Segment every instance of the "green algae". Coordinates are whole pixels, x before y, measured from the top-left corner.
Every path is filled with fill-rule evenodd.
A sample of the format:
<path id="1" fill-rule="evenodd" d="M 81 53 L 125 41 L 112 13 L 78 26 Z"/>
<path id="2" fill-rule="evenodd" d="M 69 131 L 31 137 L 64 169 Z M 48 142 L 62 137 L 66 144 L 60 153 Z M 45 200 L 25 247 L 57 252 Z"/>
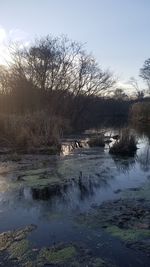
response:
<path id="1" fill-rule="evenodd" d="M 45 215 L 47 219 L 51 221 L 52 220 L 57 220 L 62 219 L 66 216 L 61 212 L 52 212 L 54 213 L 50 212 L 47 212 Z"/>
<path id="2" fill-rule="evenodd" d="M 34 225 L 29 225 L 22 229 L 11 231 L 5 232 L 0 234 L 0 251 L 1 255 L 5 260 L 5 261 L 9 263 L 12 262 L 14 265 L 14 259 L 16 263 L 16 266 L 18 266 L 18 264 L 21 264 L 21 266 L 37 266 L 38 265 L 34 264 L 36 259 L 36 252 L 32 250 L 32 246 L 30 242 L 29 242 L 27 238 L 28 234 L 36 228 L 36 226 Z M 4 257 L 2 256 L 5 255 Z"/>
<path id="3" fill-rule="evenodd" d="M 146 201 L 150 201 L 150 182 L 146 182 L 145 184 L 144 182 L 144 185 L 136 190 L 133 190 L 129 189 L 125 190 L 122 194 L 123 197 L 128 198 L 138 199 L 142 199 Z"/>
<path id="4" fill-rule="evenodd" d="M 30 226 L 26 226 L 25 228 L 14 231 L 10 231 L 4 232 L 0 234 L 0 251 L 4 251 L 5 250 L 13 244 L 13 242 L 22 240 L 22 239 L 26 238 L 28 234 L 36 228 L 36 226 L 34 225 L 28 225 Z"/>
<path id="5" fill-rule="evenodd" d="M 77 254 L 75 247 L 73 246 L 69 246 L 64 248 L 63 248 L 59 250 L 53 251 L 54 250 L 50 250 L 46 248 L 42 249 L 40 253 L 40 258 L 49 263 L 56 264 L 64 263 L 69 260 L 73 258 L 74 256 L 75 258 L 76 252 Z"/>
<path id="6" fill-rule="evenodd" d="M 76 223 L 84 227 L 99 229 L 99 228 L 111 236 L 111 237 L 119 239 L 126 244 L 134 246 L 134 244 L 138 243 L 144 240 L 150 240 L 150 230 L 149 226 L 150 218 L 149 207 L 150 201 L 149 203 L 150 195 L 150 182 L 146 182 L 141 188 L 135 189 L 129 189 L 122 192 L 122 198 L 117 200 L 105 202 L 100 205 L 101 206 L 94 207 L 92 212 L 85 214 L 80 214 L 77 218 Z M 149 242 L 145 243 L 145 250 L 149 251 Z M 135 248 L 140 250 L 140 246 L 136 245 Z"/>
<path id="7" fill-rule="evenodd" d="M 0 251 L 3 251 L 7 249 L 11 244 L 13 240 L 13 236 L 11 231 L 6 232 L 2 233 L 0 235 Z"/>
<path id="8" fill-rule="evenodd" d="M 38 264 L 43 264 L 42 266 L 45 264 L 53 264 L 57 266 L 61 266 L 80 267 L 86 266 L 97 267 L 115 267 L 111 263 L 104 260 L 100 258 L 96 258 L 91 256 L 88 254 L 86 254 L 86 250 L 83 249 L 76 246 L 70 245 L 71 246 L 67 246 L 64 248 L 56 249 L 50 248 L 52 249 L 45 248 L 40 251 L 40 254 L 38 260 Z"/>
<path id="9" fill-rule="evenodd" d="M 13 260 L 15 259 L 17 263 L 21 264 L 21 266 L 26 267 L 35 267 L 39 266 L 40 267 L 37 262 L 37 252 L 32 249 L 32 245 L 27 239 L 23 239 L 23 240 L 17 242 L 13 242 L 7 250 L 8 255 L 8 260 Z"/>
<path id="10" fill-rule="evenodd" d="M 85 266 L 98 267 L 115 267 L 115 266 L 107 262 L 100 258 L 88 258 L 90 259 L 85 259 L 84 264 L 84 266 L 82 261 L 81 263 L 76 260 L 77 261 L 73 261 L 72 264 L 71 262 L 69 266 L 72 267 L 81 267 Z"/>
<path id="11" fill-rule="evenodd" d="M 122 241 L 129 242 L 135 242 L 141 240 L 146 237 L 146 238 L 150 237 L 150 230 L 142 229 L 122 229 L 116 226 L 113 225 L 108 227 L 107 226 L 106 231 L 109 233 L 113 236 L 118 238 L 122 240 Z"/>
<path id="12" fill-rule="evenodd" d="M 26 185 L 30 187 L 39 188 L 43 188 L 48 186 L 52 186 L 58 184 L 60 184 L 60 180 L 58 178 L 54 177 L 46 177 L 42 176 L 44 177 L 37 175 L 32 175 L 34 176 L 30 175 L 32 176 L 24 176 L 23 178 L 25 182 Z"/>
<path id="13" fill-rule="evenodd" d="M 97 228 L 95 229 L 101 228 L 112 236 L 121 239 L 122 241 L 129 242 L 135 242 L 143 239 L 144 238 L 150 238 L 150 231 L 149 229 L 135 228 L 137 227 L 129 228 L 121 228 L 116 225 L 110 223 L 106 220 L 105 222 L 102 218 L 102 221 L 100 221 L 99 215 L 93 217 L 89 215 L 89 216 L 85 218 L 86 217 L 78 218 L 77 224 L 78 223 L 89 228 Z"/>
<path id="14" fill-rule="evenodd" d="M 10 260 L 12 258 L 17 258 L 17 259 L 22 261 L 25 257 L 27 260 L 27 256 L 29 256 L 31 249 L 29 241 L 25 239 L 22 240 L 17 242 L 13 242 L 8 249 L 8 252 L 10 256 L 9 255 Z"/>
<path id="15" fill-rule="evenodd" d="M 29 262 L 24 263 L 23 267 L 43 267 L 41 266 L 35 261 L 36 262 L 32 261 L 27 261 Z"/>
<path id="16" fill-rule="evenodd" d="M 42 168 L 44 169 L 29 170 L 24 172 L 20 172 L 20 173 L 17 178 L 17 181 L 15 182 L 22 182 L 20 183 L 28 187 L 38 189 L 43 189 L 48 187 L 53 189 L 54 186 L 54 190 L 56 186 L 59 187 L 63 186 L 65 184 L 70 180 L 65 178 L 57 172 L 51 171 L 47 168 Z"/>
<path id="17" fill-rule="evenodd" d="M 19 230 L 13 231 L 9 231 L 4 233 L 0 235 L 0 239 L 1 243 L 5 240 L 6 241 L 1 248 L 0 254 L 4 260 L 2 263 L 6 266 L 15 266 L 14 263 L 16 266 L 29 267 L 42 267 L 46 265 L 52 265 L 60 267 L 64 266 L 65 267 L 69 266 L 72 267 L 81 267 L 85 266 L 98 267 L 113 267 L 110 263 L 100 258 L 96 258 L 92 256 L 88 249 L 71 244 L 60 244 L 56 246 L 50 247 L 41 248 L 41 249 L 36 248 L 34 249 L 32 244 L 27 238 L 28 233 L 33 230 L 33 226 L 29 226 Z"/>
<path id="18" fill-rule="evenodd" d="M 94 260 L 93 267 L 105 267 L 109 265 L 106 265 L 106 262 L 100 258 L 97 258 Z"/>
<path id="19" fill-rule="evenodd" d="M 89 258 L 84 258 L 84 266 L 82 260 L 80 264 L 78 261 L 73 262 L 68 266 L 75 267 L 81 267 L 85 266 L 86 267 L 86 266 L 97 267 L 116 267 L 113 264 L 106 260 L 101 259 L 103 258 L 98 258 L 93 257 Z"/>

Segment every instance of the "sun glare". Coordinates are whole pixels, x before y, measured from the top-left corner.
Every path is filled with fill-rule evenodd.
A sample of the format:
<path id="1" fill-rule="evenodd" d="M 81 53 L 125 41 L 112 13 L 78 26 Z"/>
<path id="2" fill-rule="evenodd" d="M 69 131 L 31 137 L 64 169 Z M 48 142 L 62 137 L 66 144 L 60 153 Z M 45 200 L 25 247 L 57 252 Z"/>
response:
<path id="1" fill-rule="evenodd" d="M 6 38 L 6 33 L 4 29 L 2 28 L 0 28 L 0 43 L 2 43 Z"/>

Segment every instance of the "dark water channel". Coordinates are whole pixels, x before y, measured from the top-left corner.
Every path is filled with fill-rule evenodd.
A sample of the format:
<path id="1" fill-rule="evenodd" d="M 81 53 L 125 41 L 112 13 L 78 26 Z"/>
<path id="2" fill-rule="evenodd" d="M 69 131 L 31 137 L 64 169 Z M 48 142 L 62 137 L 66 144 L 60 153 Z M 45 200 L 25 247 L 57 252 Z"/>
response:
<path id="1" fill-rule="evenodd" d="M 133 266 L 134 267 L 149 267 L 149 261 L 147 257 L 140 252 L 135 251 L 126 247 L 123 243 L 107 234 L 101 229 L 95 230 L 91 230 L 85 227 L 77 225 L 75 218 L 78 214 L 92 211 L 92 206 L 112 199 L 119 198 L 119 190 L 123 190 L 127 188 L 139 187 L 150 178 L 150 145 L 148 137 L 141 135 L 138 144 L 139 148 L 135 157 L 131 158 L 126 158 L 112 157 L 108 152 L 108 147 L 102 148 L 92 148 L 76 149 L 68 155 L 64 156 L 30 155 L 24 155 L 16 161 L 1 156 L 0 167 L 0 232 L 23 227 L 29 224 L 36 224 L 37 228 L 29 237 L 37 247 L 48 246 L 62 242 L 76 242 L 79 244 L 84 244 L 93 251 L 93 255 L 109 259 L 118 266 L 123 267 Z M 64 177 L 72 181 L 66 186 L 62 186 L 61 189 L 54 191 L 49 194 L 49 190 L 44 194 L 37 194 L 30 183 L 25 183 L 23 179 L 18 179 L 20 173 L 26 172 L 32 173 L 31 176 L 38 175 L 43 173 L 47 175 L 47 179 L 53 179 L 55 185 L 55 179 L 61 181 Z"/>

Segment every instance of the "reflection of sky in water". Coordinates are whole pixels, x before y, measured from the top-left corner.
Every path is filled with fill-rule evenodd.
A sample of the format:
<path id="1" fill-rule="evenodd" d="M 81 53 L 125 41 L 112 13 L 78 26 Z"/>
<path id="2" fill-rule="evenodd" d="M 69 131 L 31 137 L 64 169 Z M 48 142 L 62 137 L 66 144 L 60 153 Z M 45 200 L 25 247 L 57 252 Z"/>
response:
<path id="1" fill-rule="evenodd" d="M 92 204 L 99 204 L 103 201 L 120 197 L 115 192 L 119 189 L 124 189 L 138 186 L 145 182 L 150 174 L 150 152 L 148 139 L 144 138 L 139 140 L 137 155 L 133 158 L 126 158 L 122 159 L 118 157 L 113 157 L 108 153 L 108 149 L 98 148 L 87 149 L 89 148 L 76 150 L 66 157 L 32 156 L 25 156 L 20 162 L 0 162 L 0 231 L 16 228 L 32 223 L 38 225 L 37 230 L 31 235 L 34 241 L 41 245 L 48 245 L 53 242 L 72 240 L 76 240 L 76 231 L 73 227 L 73 215 L 83 211 L 89 211 Z M 42 172 L 46 171 L 49 177 L 55 176 L 62 180 L 64 176 L 68 178 L 75 178 L 66 189 L 61 191 L 59 195 L 55 195 L 47 200 L 33 199 L 30 187 L 24 185 L 24 183 L 15 181 L 18 174 L 28 170 L 36 170 L 38 169 Z"/>

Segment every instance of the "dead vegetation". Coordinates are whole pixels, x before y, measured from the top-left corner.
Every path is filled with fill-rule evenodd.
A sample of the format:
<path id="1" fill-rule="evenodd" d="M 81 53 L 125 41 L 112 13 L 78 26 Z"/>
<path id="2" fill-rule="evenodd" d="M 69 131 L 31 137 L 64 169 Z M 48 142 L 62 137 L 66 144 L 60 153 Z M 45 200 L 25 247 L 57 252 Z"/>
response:
<path id="1" fill-rule="evenodd" d="M 37 112 L 31 114 L 21 115 L 0 115 L 0 147 L 13 147 L 27 149 L 34 147 L 51 146 L 58 148 L 59 146 L 59 140 L 63 133 L 64 129 L 68 127 L 67 122 L 63 120 L 59 117 L 49 116 L 43 111 Z"/>
<path id="2" fill-rule="evenodd" d="M 137 149 L 137 141 L 135 135 L 127 128 L 126 128 L 121 131 L 120 138 L 116 140 L 114 144 L 110 148 L 109 153 L 111 154 L 125 156 L 133 156 L 135 153 Z"/>

